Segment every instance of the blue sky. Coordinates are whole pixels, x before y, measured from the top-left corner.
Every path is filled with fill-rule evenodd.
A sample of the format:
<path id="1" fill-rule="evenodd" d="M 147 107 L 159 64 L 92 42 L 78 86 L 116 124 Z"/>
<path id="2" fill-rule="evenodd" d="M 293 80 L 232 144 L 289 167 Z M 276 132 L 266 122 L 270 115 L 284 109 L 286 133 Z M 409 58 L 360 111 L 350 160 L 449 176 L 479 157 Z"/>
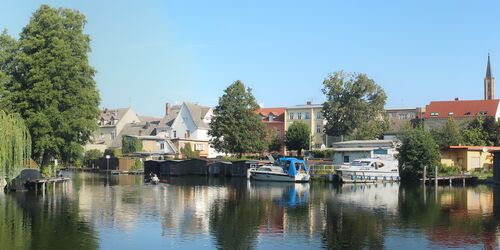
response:
<path id="1" fill-rule="evenodd" d="M 90 62 L 98 71 L 96 79 L 101 96 L 101 107 L 132 107 L 142 115 L 162 116 L 165 102 L 178 103 L 189 101 L 215 106 L 224 89 L 235 80 L 239 79 L 252 88 L 257 101 L 267 107 L 285 106 L 305 104 L 308 99 L 318 104 L 323 101 L 322 82 L 328 73 L 340 70 L 366 73 L 385 89 L 388 96 L 387 108 L 425 106 L 430 100 L 482 99 L 487 53 L 491 52 L 494 77 L 500 60 L 500 2 L 496 1 L 252 1 L 158 1 L 102 1 L 92 0 L 70 1 L 25 1 L 3 1 L 0 10 L 0 29 L 6 28 L 10 34 L 16 37 L 29 20 L 32 13 L 44 2 L 52 6 L 77 9 L 87 16 L 86 31 L 92 38 Z"/>

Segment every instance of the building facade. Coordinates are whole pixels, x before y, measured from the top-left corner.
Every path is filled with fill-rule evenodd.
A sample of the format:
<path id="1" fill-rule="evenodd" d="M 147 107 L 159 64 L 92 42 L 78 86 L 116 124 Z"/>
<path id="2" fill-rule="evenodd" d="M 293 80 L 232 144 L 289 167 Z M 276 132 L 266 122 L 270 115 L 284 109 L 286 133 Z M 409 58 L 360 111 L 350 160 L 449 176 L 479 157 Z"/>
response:
<path id="1" fill-rule="evenodd" d="M 319 149 L 323 148 L 328 147 L 329 143 L 325 131 L 326 120 L 323 119 L 322 110 L 323 105 L 319 104 L 312 104 L 311 102 L 307 102 L 306 105 L 301 105 L 293 106 L 285 108 L 285 120 L 284 127 L 285 131 L 295 122 L 302 122 L 309 126 L 311 133 L 311 138 L 310 149 Z"/>
<path id="2" fill-rule="evenodd" d="M 278 135 L 283 143 L 285 132 L 285 108 L 260 108 L 257 112 L 261 117 L 262 121 L 265 125 L 268 135 Z M 284 155 L 284 145 L 279 153 Z M 274 138 L 272 138 L 266 138 L 270 140 Z"/>

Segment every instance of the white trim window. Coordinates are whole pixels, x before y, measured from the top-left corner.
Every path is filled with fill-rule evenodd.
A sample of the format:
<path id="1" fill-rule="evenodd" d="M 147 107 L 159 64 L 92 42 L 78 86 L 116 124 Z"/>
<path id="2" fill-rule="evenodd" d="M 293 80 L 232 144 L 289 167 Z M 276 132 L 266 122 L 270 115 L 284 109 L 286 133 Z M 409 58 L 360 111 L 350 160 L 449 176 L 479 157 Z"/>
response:
<path id="1" fill-rule="evenodd" d="M 296 115 L 299 116 L 296 118 L 300 120 L 301 118 L 302 120 L 302 113 L 300 112 Z"/>
<path id="2" fill-rule="evenodd" d="M 205 145 L 203 144 L 198 143 L 196 144 L 195 145 L 195 150 L 197 151 L 201 151 L 205 150 Z"/>
<path id="3" fill-rule="evenodd" d="M 292 120 L 294 119 L 294 113 L 292 112 L 290 113 L 289 114 L 289 119 Z"/>

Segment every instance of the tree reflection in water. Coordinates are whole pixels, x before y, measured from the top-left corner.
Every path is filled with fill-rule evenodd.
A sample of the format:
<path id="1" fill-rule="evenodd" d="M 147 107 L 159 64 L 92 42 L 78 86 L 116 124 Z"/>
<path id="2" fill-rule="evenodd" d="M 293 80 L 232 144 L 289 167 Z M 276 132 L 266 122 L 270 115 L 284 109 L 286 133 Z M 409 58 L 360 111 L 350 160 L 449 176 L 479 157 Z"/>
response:
<path id="1" fill-rule="evenodd" d="M 12 194 L 0 194 L 0 249 L 99 249 L 98 241 L 96 233 L 90 225 L 79 217 L 78 203 L 63 196 L 59 195 L 53 196 L 47 195 L 45 196 L 28 193 L 14 193 Z"/>

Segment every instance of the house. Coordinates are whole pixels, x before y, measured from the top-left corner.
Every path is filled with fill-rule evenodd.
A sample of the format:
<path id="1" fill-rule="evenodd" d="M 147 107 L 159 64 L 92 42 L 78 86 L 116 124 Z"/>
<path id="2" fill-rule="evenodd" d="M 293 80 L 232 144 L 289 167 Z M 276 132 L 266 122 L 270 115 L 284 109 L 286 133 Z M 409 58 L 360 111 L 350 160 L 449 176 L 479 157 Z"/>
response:
<path id="1" fill-rule="evenodd" d="M 261 117 L 263 123 L 265 124 L 266 130 L 270 131 L 274 131 L 274 134 L 278 135 L 281 140 L 284 140 L 285 130 L 285 108 L 261 108 L 257 110 L 257 112 Z M 279 153 L 284 154 L 284 146 Z"/>
<path id="2" fill-rule="evenodd" d="M 166 138 L 152 135 L 142 135 L 138 136 L 134 135 L 123 135 L 126 137 L 130 137 L 138 139 L 142 142 L 142 150 L 134 153 L 143 156 L 145 160 L 154 159 L 164 158 L 165 156 L 169 155 L 173 156 L 178 154 L 179 152 L 172 142 Z"/>
<path id="3" fill-rule="evenodd" d="M 107 148 L 112 147 L 113 143 L 126 125 L 132 123 L 141 122 L 138 116 L 131 108 L 127 108 L 111 109 L 106 108 L 101 111 L 100 117 L 97 122 L 99 127 L 94 134 L 91 140 L 92 141 L 85 146 L 85 150 L 97 149 L 103 152 Z"/>
<path id="4" fill-rule="evenodd" d="M 396 142 L 392 140 L 354 140 L 350 141 L 338 142 L 332 144 L 333 156 L 333 165 L 340 165 L 349 163 L 357 159 L 366 158 L 371 158 L 378 157 L 382 158 L 393 159 L 397 153 L 396 146 Z"/>
<path id="5" fill-rule="evenodd" d="M 452 101 L 432 101 L 430 104 L 426 106 L 426 110 L 424 118 L 425 120 L 424 124 L 426 128 L 431 130 L 440 128 L 445 124 L 450 117 L 454 118 L 460 126 L 463 126 L 478 116 L 485 116 L 497 118 L 497 121 L 500 116 L 500 111 L 499 107 L 500 101 L 499 99 L 487 100 L 460 100 L 456 98 Z"/>
<path id="6" fill-rule="evenodd" d="M 470 171 L 476 169 L 492 169 L 493 165 L 493 151 L 500 150 L 500 146 L 451 146 L 447 149 L 441 150 L 441 163 L 448 166 L 459 166 L 462 170 L 466 171 Z"/>
<path id="7" fill-rule="evenodd" d="M 285 108 L 285 123 L 284 121 L 285 132 L 295 121 L 302 122 L 309 126 L 311 133 L 311 142 L 310 149 L 317 149 L 327 147 L 329 139 L 324 131 L 324 127 L 326 122 L 322 115 L 322 104 L 312 104 L 309 100 L 305 105 L 301 105 L 293 106 Z"/>
<path id="8" fill-rule="evenodd" d="M 425 114 L 425 108 L 386 108 L 385 112 L 390 122 L 390 126 L 389 131 L 384 132 L 384 136 L 392 135 L 394 136 L 400 133 L 401 129 L 408 124 L 410 124 L 417 119 L 422 119 Z"/>
<path id="9" fill-rule="evenodd" d="M 160 123 L 161 128 L 159 129 L 160 133 L 165 133 L 166 137 L 181 146 L 187 143 L 193 144 L 192 149 L 200 152 L 200 156 L 205 155 L 203 151 L 208 150 L 207 157 L 214 158 L 220 154 L 208 143 L 210 139 L 208 135 L 209 125 L 213 115 L 213 108 L 190 102 L 184 102 L 181 106 L 175 107 L 175 111 L 169 110 L 169 106 L 167 103 L 167 111 L 165 116 Z"/>

